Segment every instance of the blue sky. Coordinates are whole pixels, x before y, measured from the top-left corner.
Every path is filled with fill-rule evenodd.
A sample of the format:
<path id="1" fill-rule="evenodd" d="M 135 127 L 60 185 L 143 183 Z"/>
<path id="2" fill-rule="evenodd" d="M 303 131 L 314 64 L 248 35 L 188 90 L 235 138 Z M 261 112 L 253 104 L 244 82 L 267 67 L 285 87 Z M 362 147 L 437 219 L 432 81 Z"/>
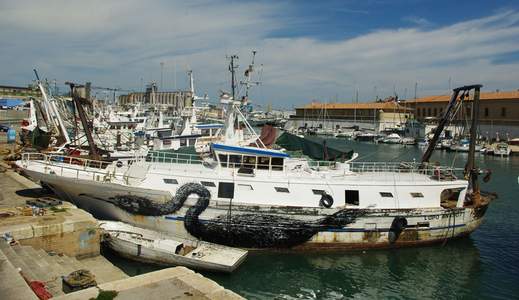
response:
<path id="1" fill-rule="evenodd" d="M 194 70 L 198 94 L 208 93 L 215 101 L 219 89 L 229 89 L 226 55 L 239 54 L 241 67 L 249 63 L 251 50 L 258 50 L 257 63 L 262 65 L 258 78 L 264 83 L 252 91 L 253 100 L 260 105 L 268 103 L 287 108 L 307 103 L 313 100 L 351 102 L 357 88 L 361 102 L 391 95 L 395 91 L 402 97 L 414 95 L 414 84 L 418 82 L 418 96 L 448 93 L 449 77 L 453 86 L 481 82 L 486 90 L 511 90 L 519 87 L 519 1 L 493 1 L 368 0 L 320 1 L 136 1 L 74 1 L 60 0 L 38 1 L 0 1 L 2 16 L 0 20 L 0 84 L 24 85 L 33 79 L 32 69 L 37 68 L 44 77 L 62 82 L 69 80 L 80 82 L 91 81 L 96 85 L 136 90 L 141 89 L 141 82 L 160 81 L 160 62 L 164 62 L 164 89 L 187 88 L 186 70 Z"/>

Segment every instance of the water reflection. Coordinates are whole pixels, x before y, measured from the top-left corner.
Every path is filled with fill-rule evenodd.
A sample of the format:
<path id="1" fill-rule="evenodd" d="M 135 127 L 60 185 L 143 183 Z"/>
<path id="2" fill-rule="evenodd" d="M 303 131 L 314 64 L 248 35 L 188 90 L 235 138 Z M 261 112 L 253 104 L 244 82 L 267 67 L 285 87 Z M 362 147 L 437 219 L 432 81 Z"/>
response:
<path id="1" fill-rule="evenodd" d="M 378 250 L 337 254 L 253 254 L 243 266 L 233 275 L 206 274 L 220 283 L 249 298 L 272 298 L 295 299 L 300 298 L 323 299 L 358 298 L 458 298 L 467 296 L 471 288 L 472 274 L 478 274 L 480 256 L 479 251 L 470 238 L 449 242 L 446 246 L 392 250 Z"/>

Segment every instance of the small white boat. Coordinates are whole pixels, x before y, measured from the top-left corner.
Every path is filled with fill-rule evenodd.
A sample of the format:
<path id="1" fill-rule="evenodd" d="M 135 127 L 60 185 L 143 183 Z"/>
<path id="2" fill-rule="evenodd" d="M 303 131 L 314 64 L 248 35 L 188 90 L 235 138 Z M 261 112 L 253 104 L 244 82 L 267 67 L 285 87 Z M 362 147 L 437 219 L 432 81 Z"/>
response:
<path id="1" fill-rule="evenodd" d="M 392 144 L 398 144 L 402 143 L 402 138 L 397 133 L 393 133 L 387 136 L 388 137 L 383 138 L 381 142 L 383 143 Z"/>
<path id="2" fill-rule="evenodd" d="M 345 131 L 343 132 L 341 131 L 335 134 L 335 138 L 344 138 L 349 139 L 353 138 L 353 133 L 355 132 L 351 131 Z"/>
<path id="3" fill-rule="evenodd" d="M 161 265 L 169 265 L 184 266 L 192 269 L 230 273 L 234 271 L 246 258 L 248 251 L 240 249 L 207 242 L 186 240 L 166 235 L 160 232 L 145 229 L 133 226 L 122 222 L 110 221 L 101 221 L 100 226 L 104 232 L 104 242 L 113 250 L 122 256 L 133 260 Z"/>
<path id="4" fill-rule="evenodd" d="M 411 137 L 404 137 L 403 139 L 402 137 L 401 143 L 404 145 L 415 145 L 417 143 L 415 138 Z"/>
<path id="5" fill-rule="evenodd" d="M 461 152 L 469 152 L 470 142 L 468 139 L 463 139 L 457 143 L 452 143 L 450 147 L 451 152 L 452 151 Z M 476 144 L 475 147 L 475 151 L 478 152 L 482 149 L 482 146 L 478 144 Z"/>
<path id="6" fill-rule="evenodd" d="M 511 152 L 511 149 L 507 143 L 502 142 L 497 144 L 496 145 L 493 152 L 493 154 L 496 156 L 509 156 Z"/>
<path id="7" fill-rule="evenodd" d="M 359 131 L 355 131 L 353 135 L 353 139 L 357 141 L 371 141 L 371 142 L 378 138 L 378 134 L 370 132 Z"/>

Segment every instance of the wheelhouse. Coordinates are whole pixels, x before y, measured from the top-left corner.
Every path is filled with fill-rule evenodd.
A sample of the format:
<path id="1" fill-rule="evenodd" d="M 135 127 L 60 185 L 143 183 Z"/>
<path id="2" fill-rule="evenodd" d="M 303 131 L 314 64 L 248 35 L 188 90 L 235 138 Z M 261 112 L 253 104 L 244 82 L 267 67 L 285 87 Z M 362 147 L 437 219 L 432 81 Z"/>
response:
<path id="1" fill-rule="evenodd" d="M 239 173 L 248 174 L 246 173 L 254 174 L 254 171 L 260 169 L 272 171 L 283 171 L 285 167 L 285 159 L 289 157 L 289 155 L 281 151 L 268 149 L 263 149 L 246 146 L 242 147 L 225 145 L 224 144 L 212 144 L 212 151 L 215 159 L 220 167 L 229 168 L 237 168 Z"/>
<path id="2" fill-rule="evenodd" d="M 223 127 L 223 124 L 197 124 L 195 127 L 199 130 L 202 136 L 206 136 L 213 137 L 218 135 L 221 131 Z"/>

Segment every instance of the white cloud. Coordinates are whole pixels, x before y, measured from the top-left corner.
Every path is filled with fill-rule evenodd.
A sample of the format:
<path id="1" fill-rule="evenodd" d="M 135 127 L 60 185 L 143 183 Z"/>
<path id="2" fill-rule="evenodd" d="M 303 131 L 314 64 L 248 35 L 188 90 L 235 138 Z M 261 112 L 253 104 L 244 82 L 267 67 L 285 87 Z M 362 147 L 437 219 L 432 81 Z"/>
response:
<path id="1" fill-rule="evenodd" d="M 402 20 L 410 23 L 414 25 L 417 25 L 422 27 L 431 26 L 433 23 L 426 19 L 426 18 L 414 16 L 405 16 L 407 17 L 403 17 Z"/>
<path id="2" fill-rule="evenodd" d="M 272 32 L 280 32 L 295 21 L 287 4 L 193 1 L 159 1 L 155 2 L 127 1 L 68 1 L 0 2 L 3 16 L 0 20 L 0 63 L 3 67 L 0 76 L 0 83 L 24 84 L 31 79 L 33 67 L 38 67 L 44 75 L 58 80 L 91 81 L 98 85 L 140 88 L 140 77 L 147 81 L 160 79 L 160 61 L 165 62 L 164 80 L 166 88 L 173 88 L 175 65 L 177 72 L 177 87 L 185 87 L 187 83 L 184 71 L 190 68 L 194 70 L 200 92 L 207 92 L 214 98 L 218 89 L 229 88 L 225 54 L 239 53 L 241 66 L 248 64 L 251 50 L 258 49 L 257 62 L 263 64 L 263 85 L 253 92 L 257 102 L 271 102 L 288 107 L 295 103 L 302 104 L 313 99 L 332 100 L 337 95 L 345 101 L 351 101 L 356 86 L 360 91 L 360 98 L 367 101 L 375 97 L 375 86 L 378 96 L 391 95 L 394 86 L 400 95 L 412 95 L 415 81 L 419 83 L 419 94 L 447 93 L 448 77 L 452 78 L 453 84 L 482 83 L 488 89 L 519 89 L 519 62 L 493 64 L 495 57 L 519 50 L 519 13 L 514 11 L 501 12 L 484 18 L 462 22 L 448 26 L 425 29 L 421 25 L 416 28 L 382 29 L 350 39 L 327 41 L 306 37 L 272 38 Z"/>

